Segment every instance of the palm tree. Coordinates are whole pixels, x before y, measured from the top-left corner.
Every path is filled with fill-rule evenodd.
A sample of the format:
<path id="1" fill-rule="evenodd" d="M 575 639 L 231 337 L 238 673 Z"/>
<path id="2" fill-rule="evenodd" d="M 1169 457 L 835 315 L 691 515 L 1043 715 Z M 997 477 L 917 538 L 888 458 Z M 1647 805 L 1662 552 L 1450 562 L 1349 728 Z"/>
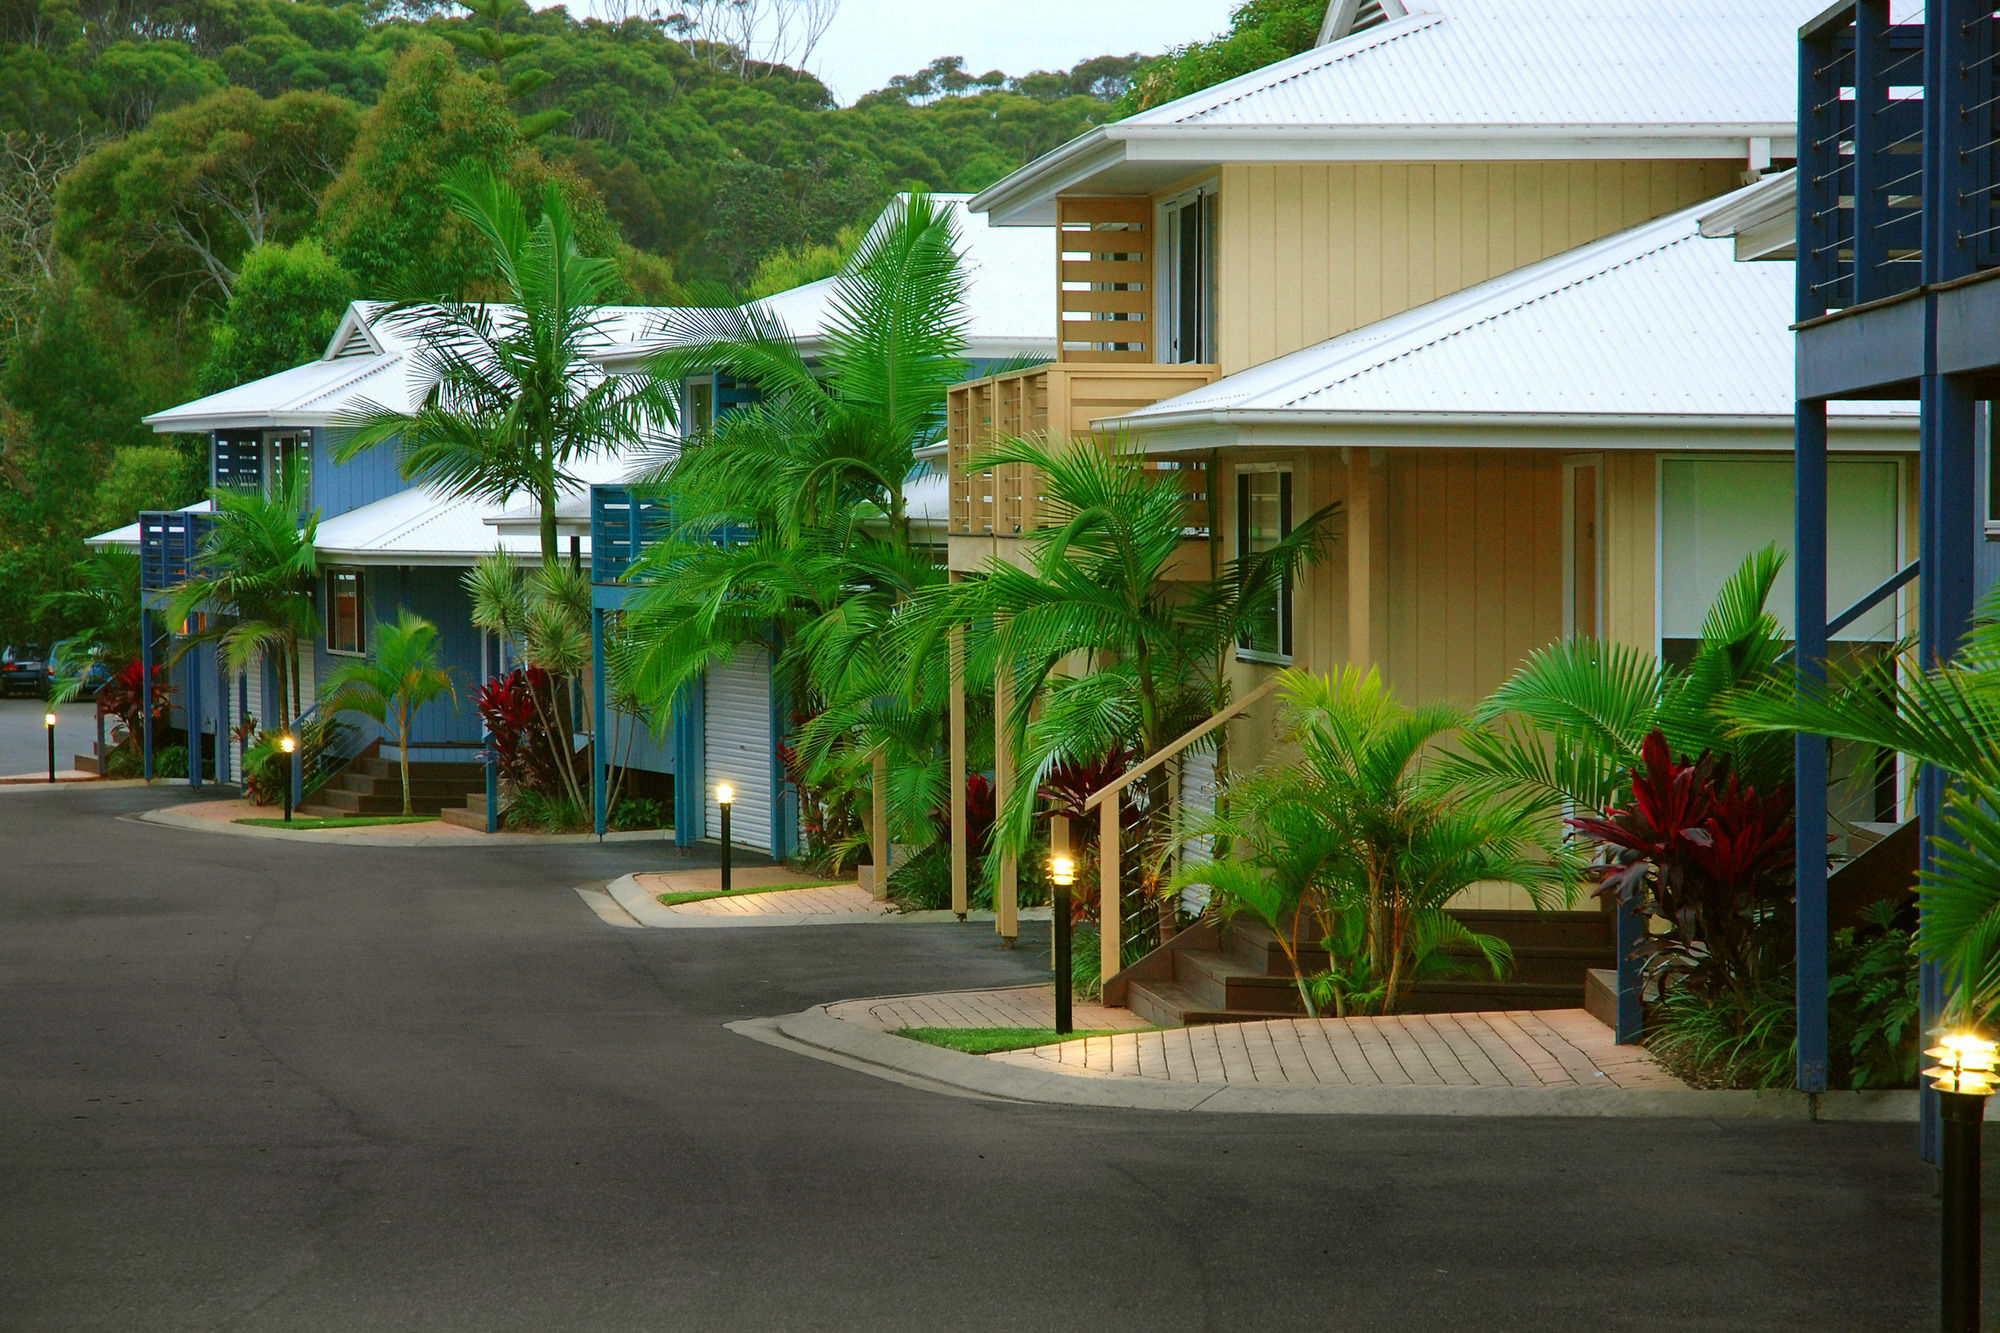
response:
<path id="1" fill-rule="evenodd" d="M 1891 655 L 1872 664 L 1829 670 L 1825 682 L 1804 678 L 1775 680 L 1729 699 L 1726 709 L 1743 736 L 1780 738 L 1801 732 L 1891 749 L 1938 770 L 1946 779 L 1943 820 L 1948 835 L 1934 841 L 1932 865 L 1919 876 L 1921 954 L 1945 970 L 1951 1016 L 1979 1023 L 2000 1012 L 2000 587 L 1982 597 L 1963 646 L 1953 658 L 1922 671 L 1912 654 Z"/>
<path id="2" fill-rule="evenodd" d="M 944 574 L 910 545 L 905 484 L 915 470 L 915 450 L 937 438 L 943 427 L 946 390 L 964 377 L 964 284 L 950 211 L 919 194 L 901 200 L 867 236 L 834 282 L 831 321 L 812 355 L 758 305 L 682 312 L 667 328 L 669 346 L 651 364 L 659 382 L 676 386 L 695 375 L 720 374 L 756 390 L 758 401 L 725 411 L 710 427 L 686 433 L 652 478 L 672 515 L 672 527 L 648 549 L 627 578 L 641 587 L 626 615 L 617 676 L 663 720 L 673 697 L 707 668 L 748 646 L 768 649 L 796 711 L 829 717 L 810 726 L 803 744 L 817 785 L 861 748 L 886 745 L 907 701 L 895 702 L 906 667 L 886 632 L 911 597 L 942 582 Z M 941 693 L 925 707 L 941 711 Z"/>
<path id="3" fill-rule="evenodd" d="M 1184 496 L 1172 476 L 1145 468 L 1143 455 L 1124 442 L 1013 440 L 967 465 L 982 468 L 1019 463 L 1039 470 L 1044 497 L 1041 525 L 1023 541 L 1029 558 L 1021 565 L 993 559 L 977 580 L 925 590 L 911 631 L 918 639 L 911 659 L 923 661 L 950 628 L 967 627 L 967 679 L 988 680 L 1001 669 L 1012 673 L 1013 704 L 1004 724 L 1018 758 L 1017 780 L 988 857 L 1022 851 L 1031 831 L 1037 792 L 1059 768 L 1092 765 L 1121 746 L 1150 755 L 1226 703 L 1228 655 L 1283 580 L 1317 557 L 1337 503 L 1314 513 L 1270 549 L 1227 565 L 1214 581 L 1186 581 L 1175 576 L 1187 522 Z M 1157 849 L 1169 844 L 1173 799 L 1164 764 L 1145 776 L 1141 843 Z M 1087 674 L 1064 678 L 1061 665 L 1079 654 Z"/>
<path id="4" fill-rule="evenodd" d="M 550 185 L 533 226 L 518 195 L 483 163 L 468 163 L 443 186 L 455 209 L 486 240 L 491 264 L 508 298 L 504 305 L 453 297 L 394 305 L 383 318 L 411 325 L 422 339 L 414 355 L 428 390 L 415 412 L 368 403 L 346 415 L 336 457 L 344 462 L 364 450 L 397 440 L 402 476 L 433 483 L 451 494 L 505 503 L 521 493 L 538 506 L 542 560 L 557 562 L 558 493 L 577 481 L 572 466 L 591 455 L 634 444 L 671 415 L 671 401 L 648 376 L 601 374 L 588 355 L 609 342 L 603 302 L 618 280 L 614 263 L 579 252 L 570 208 L 557 185 Z"/>
<path id="5" fill-rule="evenodd" d="M 96 551 L 73 569 L 78 586 L 46 595 L 38 603 L 39 610 L 81 627 L 74 640 L 76 647 L 61 660 L 50 663 L 59 678 L 50 702 L 69 703 L 81 695 L 96 663 L 105 662 L 114 674 L 139 655 L 140 561 L 137 553 L 107 548 Z"/>
<path id="6" fill-rule="evenodd" d="M 377 625 L 367 659 L 343 663 L 330 676 L 325 697 L 335 712 L 354 712 L 369 717 L 388 730 L 399 749 L 403 815 L 412 814 L 410 767 L 411 719 L 416 710 L 442 696 L 458 706 L 450 671 L 437 665 L 439 647 L 437 626 L 404 608 L 394 625 Z"/>
<path id="7" fill-rule="evenodd" d="M 568 760 L 555 766 L 562 797 L 580 812 L 590 807 L 584 781 L 578 776 L 571 722 L 578 706 L 577 683 L 592 661 L 590 618 L 591 592 L 588 574 L 558 560 L 526 572 L 503 550 L 495 550 L 468 571 L 462 581 L 472 603 L 472 624 L 517 645 L 522 665 L 546 674 L 546 691 L 529 688 L 539 725 L 550 739 L 554 753 Z"/>
<path id="8" fill-rule="evenodd" d="M 1722 586 L 1704 619 L 1696 653 L 1686 669 L 1672 668 L 1644 649 L 1588 638 L 1565 639 L 1536 652 L 1474 711 L 1483 727 L 1465 730 L 1460 739 L 1467 756 L 1452 766 L 1453 777 L 1488 793 L 1503 792 L 1532 800 L 1544 810 L 1601 818 L 1630 791 L 1631 774 L 1644 766 L 1643 745 L 1650 732 L 1660 730 L 1673 754 L 1693 757 L 1711 751 L 1747 784 L 1769 792 L 1791 780 L 1791 747 L 1781 738 L 1747 733 L 1733 726 L 1722 702 L 1736 692 L 1775 679 L 1790 650 L 1783 629 L 1766 608 L 1785 556 L 1773 545 L 1752 553 Z"/>
<path id="9" fill-rule="evenodd" d="M 1337 1014 L 1399 1011 L 1417 981 L 1459 970 L 1462 953 L 1476 954 L 1499 978 L 1511 958 L 1505 942 L 1471 931 L 1445 911 L 1450 898 L 1477 881 L 1498 880 L 1521 884 L 1541 903 L 1560 899 L 1576 875 L 1554 834 L 1555 822 L 1515 802 L 1477 797 L 1425 756 L 1470 722 L 1449 704 L 1403 705 L 1374 670 L 1347 668 L 1328 676 L 1284 672 L 1286 739 L 1300 750 L 1299 761 L 1249 775 L 1233 784 L 1223 812 L 1193 822 L 1195 834 L 1230 837 L 1240 857 L 1182 868 L 1174 883 L 1206 882 L 1231 905 L 1253 912 L 1273 929 L 1291 958 L 1306 1011 L 1316 1016 L 1327 1003 Z M 1329 955 L 1328 969 L 1309 977 L 1300 966 L 1302 932 Z"/>
<path id="10" fill-rule="evenodd" d="M 278 675 L 278 703 L 296 717 L 303 712 L 299 667 L 301 642 L 310 642 L 319 627 L 312 596 L 317 573 L 315 542 L 319 513 L 308 508 L 308 480 L 302 469 L 285 467 L 271 492 L 216 491 L 212 524 L 189 579 L 171 593 L 164 612 L 170 621 L 183 622 L 206 610 L 209 620 L 182 644 L 183 654 L 196 644 L 220 642 L 231 670 L 242 670 L 260 659 L 270 662 Z"/>

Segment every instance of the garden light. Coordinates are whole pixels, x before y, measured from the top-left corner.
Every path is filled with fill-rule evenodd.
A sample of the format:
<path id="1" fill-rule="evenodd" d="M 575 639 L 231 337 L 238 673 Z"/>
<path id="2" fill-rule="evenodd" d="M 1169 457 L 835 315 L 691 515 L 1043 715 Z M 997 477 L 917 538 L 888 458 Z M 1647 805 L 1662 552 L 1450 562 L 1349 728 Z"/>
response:
<path id="1" fill-rule="evenodd" d="M 1942 1125 L 1941 1191 L 1941 1327 L 1949 1333 L 1979 1329 L 1981 1308 L 1981 1138 L 1987 1097 L 1996 1089 L 1996 1044 L 1974 1032 L 1943 1033 L 1939 1044 L 1924 1053 L 1937 1064 L 1923 1072 L 1939 1096 Z"/>
<path id="2" fill-rule="evenodd" d="M 734 797 L 733 787 L 726 782 L 716 784 L 716 799 L 720 814 L 721 863 L 720 868 L 720 891 L 727 894 L 731 889 L 731 813 Z"/>
<path id="3" fill-rule="evenodd" d="M 288 764 L 287 771 L 282 775 L 284 821 L 288 823 L 292 821 L 293 813 L 293 776 Z M 297 739 L 291 733 L 282 734 L 279 740 L 279 748 L 284 755 L 290 757 L 295 755 L 297 748 Z"/>
<path id="4" fill-rule="evenodd" d="M 52 709 L 45 713 L 44 719 L 47 738 L 48 780 L 52 785 L 56 780 L 55 736 L 56 714 Z"/>
<path id="5" fill-rule="evenodd" d="M 1049 877 L 1054 889 L 1052 908 L 1052 949 L 1055 971 L 1055 1032 L 1061 1036 L 1072 1032 L 1071 888 L 1077 878 L 1074 858 L 1063 851 L 1050 856 Z"/>

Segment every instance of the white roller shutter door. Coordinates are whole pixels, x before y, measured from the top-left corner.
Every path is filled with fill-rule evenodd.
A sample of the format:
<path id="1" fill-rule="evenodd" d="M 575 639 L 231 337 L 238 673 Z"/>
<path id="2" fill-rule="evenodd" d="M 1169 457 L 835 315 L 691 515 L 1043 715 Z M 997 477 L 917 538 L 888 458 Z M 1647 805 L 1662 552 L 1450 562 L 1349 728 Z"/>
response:
<path id="1" fill-rule="evenodd" d="M 761 649 L 743 649 L 729 662 L 709 668 L 705 685 L 706 835 L 720 837 L 720 814 L 712 795 L 717 784 L 727 782 L 735 789 L 731 836 L 732 844 L 771 850 L 772 804 L 771 678 L 769 654 Z"/>

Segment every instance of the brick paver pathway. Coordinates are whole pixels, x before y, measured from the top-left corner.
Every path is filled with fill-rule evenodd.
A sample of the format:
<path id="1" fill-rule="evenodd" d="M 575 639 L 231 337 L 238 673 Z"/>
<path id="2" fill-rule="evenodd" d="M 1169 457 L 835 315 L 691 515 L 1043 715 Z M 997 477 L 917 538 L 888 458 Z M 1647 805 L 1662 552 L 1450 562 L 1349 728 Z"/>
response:
<path id="1" fill-rule="evenodd" d="M 1177 1082 L 1285 1085 L 1671 1089 L 1686 1087 L 1640 1047 L 1615 1045 L 1611 1031 L 1580 1009 L 1415 1015 L 1373 1018 L 1272 1020 L 1120 1034 L 991 1055 L 986 1058 L 1045 1070 L 1055 1065 L 1068 1074 L 1159 1079 Z M 1111 1026 L 1081 1019 L 1076 1026 Z"/>
<path id="2" fill-rule="evenodd" d="M 884 1031 L 894 1031 L 907 1027 L 977 1028 L 982 1027 L 1044 1028 L 1054 1026 L 1053 987 L 1046 985 L 849 1001 L 827 1006 L 832 1017 Z M 1146 1027 L 1146 1023 L 1129 1011 L 1079 1001 L 1072 1008 L 1075 1028 L 1120 1030 Z"/>

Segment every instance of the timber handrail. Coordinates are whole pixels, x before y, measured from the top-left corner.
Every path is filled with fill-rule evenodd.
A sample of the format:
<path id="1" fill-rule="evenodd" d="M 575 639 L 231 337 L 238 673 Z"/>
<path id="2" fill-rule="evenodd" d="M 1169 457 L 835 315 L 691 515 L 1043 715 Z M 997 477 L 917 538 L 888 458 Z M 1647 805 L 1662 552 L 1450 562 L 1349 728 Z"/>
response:
<path id="1" fill-rule="evenodd" d="M 1086 810 L 1096 808 L 1127 786 L 1184 750 L 1276 690 L 1283 683 L 1283 677 L 1275 675 L 1250 693 L 1228 705 L 1089 796 L 1082 807 Z"/>
<path id="2" fill-rule="evenodd" d="M 1121 970 L 1119 899 L 1120 855 L 1120 826 L 1118 792 L 1274 692 L 1286 680 L 1282 674 L 1275 676 L 1191 729 L 1087 798 L 1083 809 L 1097 808 L 1099 815 L 1100 945 L 1100 975 L 1108 981 Z"/>

